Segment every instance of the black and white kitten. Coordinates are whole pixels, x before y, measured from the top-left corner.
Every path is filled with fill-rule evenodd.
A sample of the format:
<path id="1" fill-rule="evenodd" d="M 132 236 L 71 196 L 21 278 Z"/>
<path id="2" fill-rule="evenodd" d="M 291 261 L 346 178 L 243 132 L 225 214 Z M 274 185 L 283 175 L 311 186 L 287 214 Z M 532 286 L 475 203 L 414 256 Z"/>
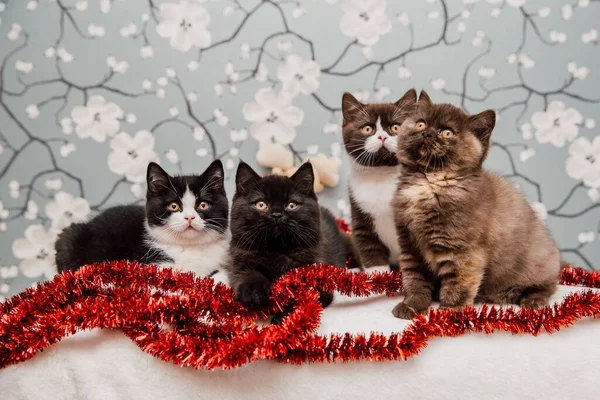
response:
<path id="1" fill-rule="evenodd" d="M 224 187 L 224 174 L 221 160 L 212 163 L 202 175 L 169 176 L 157 163 L 150 163 L 147 170 L 147 201 L 145 206 L 129 205 L 110 208 L 86 223 L 77 223 L 70 226 L 61 233 L 55 245 L 58 271 L 71 270 L 96 262 L 119 260 L 133 260 L 161 266 L 171 266 L 186 271 L 191 271 L 201 276 L 213 275 L 219 272 L 227 254 L 230 238 L 228 231 L 228 215 L 229 207 Z"/>
<path id="2" fill-rule="evenodd" d="M 345 148 L 350 158 L 349 185 L 349 197 L 351 209 L 353 236 L 363 267 L 390 265 L 392 269 L 397 270 L 398 257 L 400 252 L 391 203 L 395 193 L 400 172 L 396 155 L 397 145 L 397 135 L 405 116 L 402 110 L 416 100 L 416 92 L 412 89 L 394 103 L 363 104 L 348 92 L 344 94 L 342 100 L 343 124 L 343 137 Z"/>
<path id="3" fill-rule="evenodd" d="M 314 189 L 314 173 L 310 163 L 303 164 L 291 178 L 273 175 L 261 177 L 247 164 L 240 162 L 236 177 L 236 192 L 233 199 L 231 214 L 231 231 L 232 235 L 231 248 L 230 282 L 238 300 L 248 306 L 259 307 L 267 304 L 273 282 L 292 269 L 320 262 L 343 267 L 347 259 L 354 256 L 352 244 L 349 237 L 339 230 L 332 214 L 327 210 L 319 206 Z M 323 306 L 329 305 L 334 297 L 331 293 L 322 293 L 321 300 Z"/>

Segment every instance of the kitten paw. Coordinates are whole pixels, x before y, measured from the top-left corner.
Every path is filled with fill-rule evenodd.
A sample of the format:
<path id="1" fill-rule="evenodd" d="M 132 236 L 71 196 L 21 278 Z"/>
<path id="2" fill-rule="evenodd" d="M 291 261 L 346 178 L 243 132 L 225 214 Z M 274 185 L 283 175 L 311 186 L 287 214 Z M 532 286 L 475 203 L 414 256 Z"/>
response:
<path id="1" fill-rule="evenodd" d="M 544 307 L 548 305 L 549 301 L 548 297 L 537 293 L 532 294 L 524 297 L 520 300 L 519 304 L 521 307 L 525 307 L 535 309 L 539 309 Z"/>
<path id="2" fill-rule="evenodd" d="M 420 314 L 424 314 L 427 310 L 427 308 L 424 309 L 412 307 L 408 305 L 404 302 L 401 302 L 396 305 L 392 311 L 393 315 L 397 318 L 404 319 L 412 319 L 415 315 Z"/>
<path id="3" fill-rule="evenodd" d="M 320 295 L 319 301 L 321 304 L 323 308 L 325 308 L 329 306 L 333 301 L 334 297 L 334 294 L 330 292 L 321 292 Z"/>
<path id="4" fill-rule="evenodd" d="M 238 288 L 237 295 L 237 299 L 246 306 L 254 308 L 262 308 L 268 304 L 271 291 L 271 284 L 268 280 L 264 279 L 242 283 Z"/>
<path id="5" fill-rule="evenodd" d="M 439 298 L 441 308 L 461 308 L 469 304 L 473 304 L 473 298 L 470 301 L 468 291 L 464 288 L 458 286 L 454 286 L 446 287 L 443 286 L 440 291 Z"/>

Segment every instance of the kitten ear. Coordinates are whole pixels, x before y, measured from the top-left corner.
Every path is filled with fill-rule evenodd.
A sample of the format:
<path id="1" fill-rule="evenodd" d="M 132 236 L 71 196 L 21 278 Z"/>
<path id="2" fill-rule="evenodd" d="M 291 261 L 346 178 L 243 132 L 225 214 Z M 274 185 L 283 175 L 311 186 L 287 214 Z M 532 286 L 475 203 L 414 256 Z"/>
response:
<path id="1" fill-rule="evenodd" d="M 350 121 L 356 117 L 360 113 L 365 113 L 364 105 L 356 99 L 353 95 L 348 92 L 344 92 L 342 99 L 342 106 L 343 122 L 345 123 Z"/>
<path id="2" fill-rule="evenodd" d="M 431 99 L 425 90 L 422 90 L 419 95 L 418 102 L 419 105 L 428 106 L 432 106 L 433 104 L 432 100 Z"/>
<path id="3" fill-rule="evenodd" d="M 222 161 L 218 159 L 211 163 L 202 175 L 206 178 L 206 181 L 211 183 L 210 188 L 215 191 L 222 191 L 224 188 L 224 171 Z"/>
<path id="4" fill-rule="evenodd" d="M 294 183 L 296 189 L 304 193 L 309 194 L 314 194 L 314 173 L 312 165 L 310 162 L 304 162 L 298 169 L 291 177 L 291 179 Z"/>
<path id="5" fill-rule="evenodd" d="M 485 149 L 489 148 L 491 135 L 493 130 L 495 126 L 496 118 L 496 114 L 494 110 L 489 109 L 482 112 L 478 114 L 470 116 L 468 120 L 468 125 L 470 130 L 479 140 L 483 144 Z"/>
<path id="6" fill-rule="evenodd" d="M 395 104 L 397 108 L 403 108 L 407 106 L 413 105 L 417 103 L 417 93 L 415 89 L 414 88 L 409 90 L 401 97 L 401 98 L 394 103 Z"/>
<path id="7" fill-rule="evenodd" d="M 261 178 L 249 165 L 244 162 L 240 160 L 237 170 L 236 175 L 236 192 L 242 193 L 254 184 L 258 182 Z"/>
<path id="8" fill-rule="evenodd" d="M 148 193 L 158 193 L 168 187 L 170 181 L 170 177 L 156 162 L 152 162 L 148 165 L 147 172 L 147 187 Z"/>

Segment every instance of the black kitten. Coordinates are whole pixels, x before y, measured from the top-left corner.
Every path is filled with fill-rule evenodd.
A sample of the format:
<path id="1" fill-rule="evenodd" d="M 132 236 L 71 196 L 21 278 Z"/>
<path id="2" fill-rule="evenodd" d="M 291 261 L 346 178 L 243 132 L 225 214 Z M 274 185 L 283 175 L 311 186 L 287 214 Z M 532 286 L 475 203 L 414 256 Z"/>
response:
<path id="1" fill-rule="evenodd" d="M 55 246 L 58 271 L 78 269 L 80 266 L 97 262 L 119 260 L 133 260 L 163 266 L 172 266 L 204 276 L 218 271 L 227 253 L 229 244 L 228 225 L 228 203 L 224 187 L 222 162 L 218 160 L 212 163 L 202 175 L 170 176 L 156 163 L 150 163 L 147 172 L 147 199 L 146 206 L 127 205 L 110 208 L 88 222 L 72 224 L 60 234 Z"/>
<path id="2" fill-rule="evenodd" d="M 231 251 L 232 262 L 230 274 L 230 282 L 239 301 L 251 307 L 261 307 L 267 304 L 273 282 L 289 271 L 298 267 L 320 262 L 343 267 L 348 257 L 354 257 L 353 249 L 348 236 L 339 230 L 332 214 L 324 208 L 320 208 L 313 188 L 314 174 L 310 163 L 303 164 L 291 178 L 280 176 L 259 177 L 248 164 L 240 163 L 236 178 L 236 192 L 233 199 L 231 217 L 231 230 L 232 234 Z M 333 293 L 322 293 L 321 300 L 323 306 L 329 305 L 333 299 Z"/>

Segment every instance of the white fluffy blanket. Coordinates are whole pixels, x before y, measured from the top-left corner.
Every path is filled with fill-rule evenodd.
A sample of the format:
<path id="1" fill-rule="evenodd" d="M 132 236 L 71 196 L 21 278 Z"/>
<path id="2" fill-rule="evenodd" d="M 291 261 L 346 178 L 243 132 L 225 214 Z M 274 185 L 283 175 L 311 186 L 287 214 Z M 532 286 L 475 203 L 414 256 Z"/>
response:
<path id="1" fill-rule="evenodd" d="M 406 361 L 386 362 L 361 362 L 294 366 L 271 361 L 261 361 L 232 370 L 205 371 L 179 367 L 154 358 L 143 352 L 119 331 L 97 330 L 80 333 L 65 340 L 25 362 L 0 370 L 0 400 L 25 399 L 102 399 L 262 399 L 329 399 L 360 400 L 398 398 L 423 399 L 597 399 L 600 374 L 600 321 L 584 320 L 571 327 L 551 335 L 542 334 L 538 337 L 497 333 L 491 335 L 477 334 L 454 338 L 436 338 L 417 356 Z M 382 297 L 364 299 L 344 298 L 338 295 L 334 304 L 324 311 L 320 333 L 377 331 L 387 333 L 401 331 L 409 323 L 392 317 L 391 310 L 399 299 Z M 582 289 L 562 286 L 553 300 L 560 300 L 566 293 Z"/>

